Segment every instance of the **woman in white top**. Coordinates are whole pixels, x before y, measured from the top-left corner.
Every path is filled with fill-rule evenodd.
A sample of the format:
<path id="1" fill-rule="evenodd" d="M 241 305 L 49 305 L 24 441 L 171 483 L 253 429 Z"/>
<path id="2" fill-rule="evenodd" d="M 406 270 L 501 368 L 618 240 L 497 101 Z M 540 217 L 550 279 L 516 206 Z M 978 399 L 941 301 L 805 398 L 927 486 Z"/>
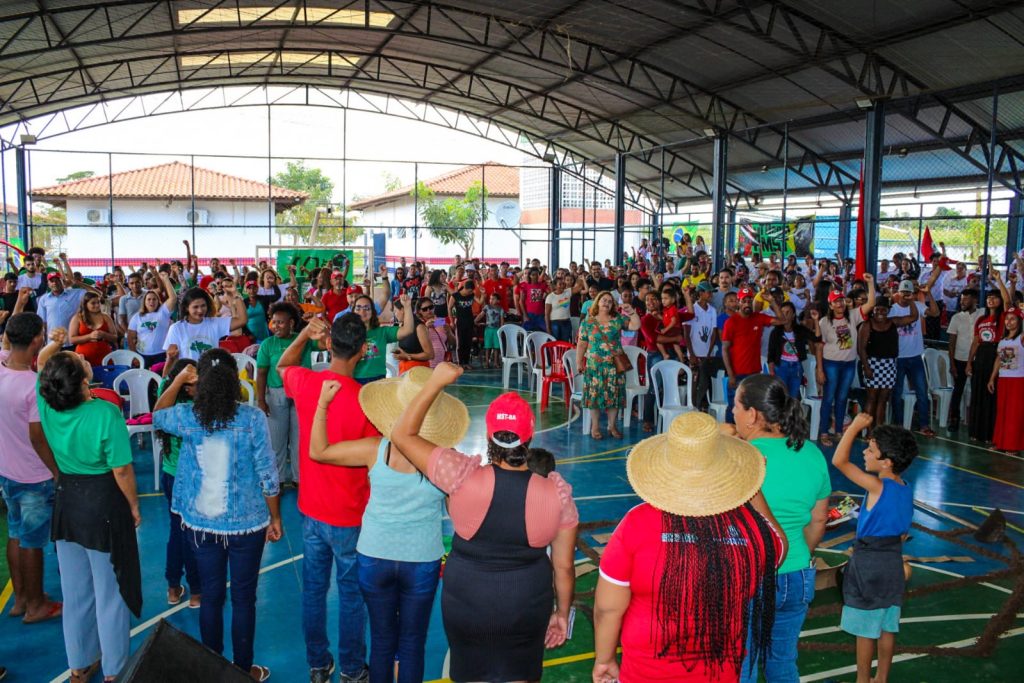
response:
<path id="1" fill-rule="evenodd" d="M 816 347 L 816 358 L 817 362 L 816 377 L 819 387 L 824 391 L 821 409 L 822 423 L 820 440 L 823 446 L 832 446 L 836 440 L 836 432 L 842 431 L 850 388 L 856 373 L 858 361 L 858 328 L 875 306 L 876 298 L 874 278 L 866 272 L 863 277 L 868 286 L 868 299 L 863 306 L 848 309 L 846 296 L 840 291 L 835 289 L 828 297 L 828 313 L 815 322 L 817 335 L 823 342 Z M 835 423 L 834 430 L 831 426 L 834 418 Z"/>
<path id="2" fill-rule="evenodd" d="M 143 297 L 142 308 L 129 320 L 127 338 L 129 349 L 142 355 L 145 360 L 145 367 L 149 368 L 165 359 L 164 345 L 171 322 L 171 316 L 177 303 L 177 296 L 171 284 L 169 274 L 162 272 L 159 275 L 159 282 L 165 293 L 166 299 L 162 304 L 158 292 L 154 290 L 147 291 Z"/>
<path id="3" fill-rule="evenodd" d="M 998 395 L 993 442 L 995 448 L 1015 455 L 1024 450 L 1024 431 L 1020 428 L 1024 420 L 1024 338 L 1021 333 L 1022 329 L 1021 308 L 1008 308 L 1004 318 L 1004 335 L 997 348 L 997 357 L 987 387 L 990 395 Z"/>
<path id="4" fill-rule="evenodd" d="M 248 321 L 244 303 L 240 297 L 236 297 L 225 304 L 230 307 L 232 317 L 208 317 L 213 305 L 209 294 L 201 288 L 192 288 L 185 293 L 182 300 L 180 312 L 180 320 L 172 325 L 167 335 L 164 346 L 167 356 L 166 370 L 180 357 L 197 360 L 205 350 L 218 347 L 220 339 L 229 335 L 232 330 L 242 329 Z"/>

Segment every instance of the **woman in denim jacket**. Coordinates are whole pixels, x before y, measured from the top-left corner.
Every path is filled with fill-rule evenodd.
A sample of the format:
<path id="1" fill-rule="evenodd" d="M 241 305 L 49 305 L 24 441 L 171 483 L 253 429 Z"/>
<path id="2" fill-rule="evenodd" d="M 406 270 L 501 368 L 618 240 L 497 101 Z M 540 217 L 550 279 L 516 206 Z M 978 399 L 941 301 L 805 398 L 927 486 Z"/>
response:
<path id="1" fill-rule="evenodd" d="M 191 367 L 181 372 L 158 400 L 153 417 L 155 428 L 182 438 L 172 509 L 181 518 L 196 558 L 203 587 L 200 621 L 202 643 L 220 654 L 223 649 L 223 606 L 225 601 L 228 565 L 231 569 L 232 645 L 234 664 L 260 682 L 269 679 L 270 669 L 253 664 L 256 590 L 264 543 L 278 541 L 282 536 L 278 474 L 265 414 L 254 407 L 239 404 L 240 390 L 237 366 L 231 354 L 221 349 L 209 349 L 199 358 L 198 373 Z M 187 384 L 195 384 L 195 403 L 175 405 L 177 394 Z"/>

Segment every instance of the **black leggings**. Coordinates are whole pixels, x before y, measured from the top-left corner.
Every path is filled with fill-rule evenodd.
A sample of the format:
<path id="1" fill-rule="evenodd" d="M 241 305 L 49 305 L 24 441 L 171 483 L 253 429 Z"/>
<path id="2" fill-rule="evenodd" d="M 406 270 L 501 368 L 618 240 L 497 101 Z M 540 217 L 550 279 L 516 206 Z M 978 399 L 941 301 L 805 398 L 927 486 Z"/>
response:
<path id="1" fill-rule="evenodd" d="M 456 327 L 457 349 L 459 364 L 464 365 L 470 364 L 471 351 L 475 327 L 473 320 L 456 320 Z"/>

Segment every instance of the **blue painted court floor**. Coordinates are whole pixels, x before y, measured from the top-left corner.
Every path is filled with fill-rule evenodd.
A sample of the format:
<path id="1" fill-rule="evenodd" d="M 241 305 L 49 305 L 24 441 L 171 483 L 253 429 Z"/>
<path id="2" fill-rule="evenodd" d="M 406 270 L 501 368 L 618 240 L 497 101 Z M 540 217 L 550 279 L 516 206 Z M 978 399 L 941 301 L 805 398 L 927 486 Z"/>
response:
<path id="1" fill-rule="evenodd" d="M 1024 542 L 1024 460 L 955 439 L 943 431 L 938 438 L 919 441 L 922 455 L 906 473 L 917 500 L 973 524 L 979 524 L 993 507 L 1003 509 L 1009 521 L 1008 534 L 1018 543 Z M 596 442 L 582 432 L 578 417 L 567 426 L 566 405 L 556 397 L 542 414 L 535 394 L 523 390 L 523 395 L 537 406 L 539 431 L 533 443 L 555 453 L 558 471 L 572 484 L 582 522 L 614 522 L 639 501 L 626 480 L 624 462 L 630 446 L 645 436 L 635 418 L 621 441 L 608 438 Z M 266 547 L 258 592 L 255 661 L 271 668 L 273 681 L 308 681 L 301 627 L 301 522 L 294 490 L 285 490 L 282 501 L 285 534 L 281 542 Z M 1012 576 L 943 589 L 908 599 L 897 645 L 949 645 L 952 649 L 969 647 L 1011 595 Z M 148 441 L 142 449 L 134 444 L 143 518 L 138 537 L 143 571 L 144 601 L 142 619 L 133 620 L 132 647 L 137 648 L 161 618 L 198 638 L 198 612 L 182 605 L 168 607 L 163 572 L 168 520 L 166 500 L 152 489 L 152 459 Z M 892 678 L 902 681 L 1022 681 L 1019 667 L 1024 646 L 1024 615 L 1016 615 L 990 657 L 897 655 Z M 68 679 L 60 620 L 28 626 L 15 619 L 0 618 L 0 665 L 9 668 L 8 681 L 39 683 Z M 800 666 L 803 681 L 854 681 L 854 654 L 828 649 L 836 645 L 852 645 L 852 638 L 838 631 L 837 590 L 819 591 L 803 633 Z M 909 590 L 944 584 L 960 576 L 978 576 L 1006 567 L 1000 561 L 915 529 L 903 552 L 923 560 L 915 564 Z M 547 654 L 544 681 L 589 681 L 593 655 L 592 629 L 585 613 L 597 572 L 587 570 L 587 557 L 580 552 L 579 611 L 572 640 Z M 451 391 L 468 405 L 474 422 L 460 449 L 480 453 L 484 443 L 483 416 L 489 402 L 501 392 L 499 372 L 476 371 L 465 375 Z M 432 681 L 445 679 L 447 650 L 437 594 L 427 644 L 426 677 Z M 850 543 L 841 539 L 855 529 L 851 521 L 828 532 L 820 555 L 835 563 Z M 918 508 L 914 521 L 929 529 L 948 531 L 962 527 L 956 521 Z M 55 552 L 51 546 L 46 552 L 45 590 L 56 599 L 61 599 Z M 611 526 L 580 532 L 584 542 L 598 550 Z M 336 587 L 328 595 L 329 634 L 337 634 Z M 832 468 L 833 490 L 861 493 Z M 6 613 L 11 603 L 9 586 L 0 596 L 0 612 Z M 1005 548 L 986 545 L 986 550 L 1007 555 Z M 7 576 L 0 560 L 0 580 Z"/>

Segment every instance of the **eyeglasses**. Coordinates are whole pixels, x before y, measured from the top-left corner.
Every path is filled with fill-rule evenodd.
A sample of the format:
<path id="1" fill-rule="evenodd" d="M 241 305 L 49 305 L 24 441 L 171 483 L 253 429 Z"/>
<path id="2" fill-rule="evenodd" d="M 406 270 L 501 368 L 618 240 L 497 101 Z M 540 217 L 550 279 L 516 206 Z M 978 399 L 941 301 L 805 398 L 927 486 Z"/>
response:
<path id="1" fill-rule="evenodd" d="M 357 305 L 353 307 L 353 311 L 368 311 L 372 308 L 368 305 Z"/>
<path id="2" fill-rule="evenodd" d="M 433 310 L 433 306 L 423 306 L 425 307 L 420 307 L 418 310 L 421 312 L 426 312 L 431 311 Z"/>

